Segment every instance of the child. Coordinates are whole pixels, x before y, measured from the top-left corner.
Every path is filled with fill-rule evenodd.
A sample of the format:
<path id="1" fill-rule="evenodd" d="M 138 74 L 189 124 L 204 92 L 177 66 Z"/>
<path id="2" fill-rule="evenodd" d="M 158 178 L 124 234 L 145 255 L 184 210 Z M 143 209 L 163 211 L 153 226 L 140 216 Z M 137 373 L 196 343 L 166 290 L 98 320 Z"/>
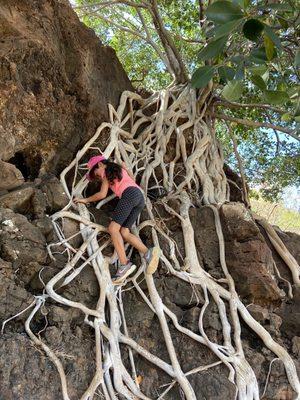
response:
<path id="1" fill-rule="evenodd" d="M 115 163 L 108 160 L 103 156 L 94 156 L 88 162 L 89 171 L 86 175 L 87 179 L 90 181 L 100 178 L 101 182 L 101 188 L 99 192 L 87 198 L 74 198 L 74 203 L 81 203 L 85 204 L 90 202 L 99 201 L 106 197 L 109 188 L 114 192 L 119 199 L 118 203 L 113 213 L 112 220 L 108 227 L 108 231 L 110 234 L 121 264 L 117 271 L 114 283 L 121 282 L 137 268 L 127 259 L 124 246 L 124 240 L 129 243 L 139 251 L 145 258 L 148 265 L 147 269 L 147 273 L 151 274 L 155 272 L 158 264 L 160 249 L 156 247 L 148 249 L 139 238 L 130 232 L 130 229 L 140 214 L 145 204 L 144 197 L 140 187 L 128 173 L 126 169 Z"/>

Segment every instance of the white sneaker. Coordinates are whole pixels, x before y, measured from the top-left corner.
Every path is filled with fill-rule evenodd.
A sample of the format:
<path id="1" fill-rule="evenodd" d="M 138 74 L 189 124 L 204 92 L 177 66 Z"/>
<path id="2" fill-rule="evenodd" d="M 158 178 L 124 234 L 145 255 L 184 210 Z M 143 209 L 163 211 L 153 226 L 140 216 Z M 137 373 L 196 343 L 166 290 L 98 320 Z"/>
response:
<path id="1" fill-rule="evenodd" d="M 136 267 L 133 263 L 129 262 L 125 265 L 121 265 L 118 269 L 116 275 L 112 278 L 114 284 L 118 284 L 123 282 L 131 273 L 135 271 Z"/>

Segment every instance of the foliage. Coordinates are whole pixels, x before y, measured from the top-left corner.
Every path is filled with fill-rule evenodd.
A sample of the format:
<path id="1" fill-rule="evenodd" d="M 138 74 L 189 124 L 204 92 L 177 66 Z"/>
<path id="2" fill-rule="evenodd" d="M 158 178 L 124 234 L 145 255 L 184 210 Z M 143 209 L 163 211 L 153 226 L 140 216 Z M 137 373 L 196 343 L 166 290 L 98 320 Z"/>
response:
<path id="1" fill-rule="evenodd" d="M 293 211 L 286 208 L 281 202 L 277 203 L 271 202 L 266 201 L 261 198 L 251 198 L 251 202 L 250 200 L 252 210 L 261 216 L 267 219 L 269 223 L 270 223 L 279 227 L 283 230 L 293 232 L 300 234 L 300 216 L 299 212 Z"/>
<path id="2" fill-rule="evenodd" d="M 195 88 L 203 88 L 213 79 L 214 84 L 213 95 L 217 105 L 216 112 L 222 111 L 224 117 L 245 119 L 263 124 L 272 123 L 295 138 L 300 124 L 300 52 L 298 39 L 300 30 L 299 0 L 285 0 L 281 2 L 262 0 L 218 0 L 214 1 L 202 0 L 159 0 L 158 10 L 164 26 L 185 66 Z M 118 56 L 134 85 L 153 90 L 164 88 L 172 82 L 172 77 L 166 54 L 166 48 L 155 25 L 153 16 L 149 10 L 156 0 L 125 0 L 115 1 L 93 0 L 75 0 L 79 6 L 76 10 L 86 25 L 94 29 L 104 43 L 112 46 L 117 52 Z M 251 183 L 256 185 L 258 181 L 266 187 L 266 194 L 277 198 L 285 185 L 298 183 L 296 174 L 299 170 L 299 142 L 282 136 L 274 129 L 256 129 L 233 124 L 233 130 L 239 144 L 239 150 L 244 160 L 247 176 Z M 226 125 L 218 123 L 218 130 L 224 143 L 229 141 Z M 232 102 L 255 105 L 251 107 L 232 107 Z M 263 103 L 265 107 L 259 107 Z"/>

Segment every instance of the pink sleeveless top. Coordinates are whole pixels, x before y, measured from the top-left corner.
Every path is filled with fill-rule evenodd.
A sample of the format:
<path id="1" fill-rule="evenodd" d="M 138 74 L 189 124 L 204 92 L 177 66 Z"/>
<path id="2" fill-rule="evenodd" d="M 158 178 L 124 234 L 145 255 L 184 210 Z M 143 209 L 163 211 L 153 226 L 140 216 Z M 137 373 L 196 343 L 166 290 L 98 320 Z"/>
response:
<path id="1" fill-rule="evenodd" d="M 134 180 L 129 176 L 126 170 L 122 168 L 122 178 L 119 182 L 116 178 L 113 183 L 112 185 L 109 181 L 109 187 L 120 199 L 122 195 L 122 194 L 126 188 L 131 187 L 136 187 L 140 189 L 140 186 L 136 184 Z M 103 170 L 101 174 L 101 178 L 103 179 L 105 175 L 105 171 Z"/>

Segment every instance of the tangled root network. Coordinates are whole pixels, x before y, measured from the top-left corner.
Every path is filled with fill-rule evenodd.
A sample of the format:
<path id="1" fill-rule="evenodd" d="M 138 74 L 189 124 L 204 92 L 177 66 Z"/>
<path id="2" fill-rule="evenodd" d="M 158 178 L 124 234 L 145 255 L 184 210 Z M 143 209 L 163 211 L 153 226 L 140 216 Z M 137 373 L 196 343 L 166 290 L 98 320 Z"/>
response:
<path id="1" fill-rule="evenodd" d="M 86 323 L 94 330 L 96 354 L 96 372 L 81 400 L 92 400 L 96 393 L 101 393 L 101 397 L 110 400 L 119 398 L 134 399 L 149 399 L 140 389 L 135 368 L 133 350 L 170 376 L 172 383 L 159 395 L 160 400 L 177 383 L 184 399 L 193 400 L 197 398 L 187 376 L 223 363 L 228 368 L 228 379 L 236 386 L 236 398 L 240 400 L 260 399 L 257 378 L 245 357 L 241 337 L 241 319 L 283 363 L 290 384 L 300 400 L 300 386 L 294 362 L 285 349 L 273 340 L 271 336 L 249 313 L 237 294 L 234 282 L 226 266 L 224 242 L 219 213 L 220 206 L 229 199 L 229 189 L 223 170 L 222 151 L 215 137 L 213 122 L 205 115 L 207 102 L 204 93 L 200 96 L 188 85 L 180 85 L 158 92 L 145 99 L 134 93 L 127 91 L 122 94 L 117 111 L 109 104 L 109 122 L 102 123 L 95 133 L 61 175 L 61 181 L 71 201 L 66 207 L 51 217 L 59 240 L 58 244 L 65 247 L 69 259 L 62 270 L 46 284 L 44 294 L 37 297 L 32 305 L 33 310 L 26 322 L 26 331 L 35 344 L 41 347 L 55 364 L 60 376 L 64 400 L 69 400 L 67 380 L 62 364 L 54 352 L 35 335 L 30 328 L 31 320 L 48 298 L 70 307 L 75 307 L 84 313 Z M 162 252 L 160 262 L 169 273 L 201 290 L 205 301 L 199 317 L 199 332 L 195 333 L 180 324 L 176 316 L 163 302 L 156 288 L 154 276 L 145 272 L 145 261 L 141 256 L 138 271 L 129 281 L 158 318 L 169 356 L 170 364 L 149 352 L 130 337 L 127 329 L 122 302 L 125 285 L 117 286 L 112 284 L 109 268 L 112 259 L 103 253 L 110 241 L 99 241 L 106 231 L 105 227 L 91 221 L 90 214 L 85 205 L 74 206 L 71 199 L 75 195 L 80 197 L 87 185 L 83 170 L 88 156 L 101 150 L 97 147 L 97 139 L 105 133 L 110 132 L 108 146 L 100 151 L 104 156 L 113 158 L 120 163 L 124 161 L 135 177 L 141 178 L 140 184 L 146 194 L 156 189 L 160 195 L 160 202 L 167 213 L 176 218 L 181 226 L 184 243 L 184 254 L 180 254 L 175 242 L 168 234 L 168 230 L 155 214 L 149 196 L 146 200 L 147 219 L 138 223 L 133 232 L 138 236 L 147 226 L 151 231 L 153 244 L 162 247 L 161 240 L 168 244 Z M 199 262 L 195 245 L 193 228 L 189 216 L 189 207 L 202 205 L 209 206 L 213 213 L 219 242 L 219 256 L 224 278 L 216 279 L 204 270 Z M 176 354 L 169 327 L 169 322 L 182 333 L 197 342 L 208 347 L 220 360 L 216 363 L 200 367 L 184 373 Z M 72 301 L 58 294 L 57 289 L 70 283 L 87 265 L 92 268 L 99 285 L 99 298 L 95 309 L 91 309 L 79 302 Z M 222 326 L 222 343 L 212 342 L 204 331 L 203 318 L 210 300 L 216 304 Z M 59 223 L 63 218 L 68 218 L 79 222 L 83 243 L 79 249 L 74 249 L 65 237 Z M 278 241 L 276 232 L 268 231 L 281 254 L 285 254 L 295 282 L 299 285 L 299 266 Z M 131 367 L 129 371 L 122 361 L 120 344 L 126 345 L 129 351 Z M 147 284 L 147 296 L 139 285 L 138 278 L 142 275 Z M 66 174 L 73 177 L 72 186 L 66 184 Z M 111 199 L 107 198 L 98 204 L 98 209 Z M 47 247 L 51 255 L 52 244 Z"/>

